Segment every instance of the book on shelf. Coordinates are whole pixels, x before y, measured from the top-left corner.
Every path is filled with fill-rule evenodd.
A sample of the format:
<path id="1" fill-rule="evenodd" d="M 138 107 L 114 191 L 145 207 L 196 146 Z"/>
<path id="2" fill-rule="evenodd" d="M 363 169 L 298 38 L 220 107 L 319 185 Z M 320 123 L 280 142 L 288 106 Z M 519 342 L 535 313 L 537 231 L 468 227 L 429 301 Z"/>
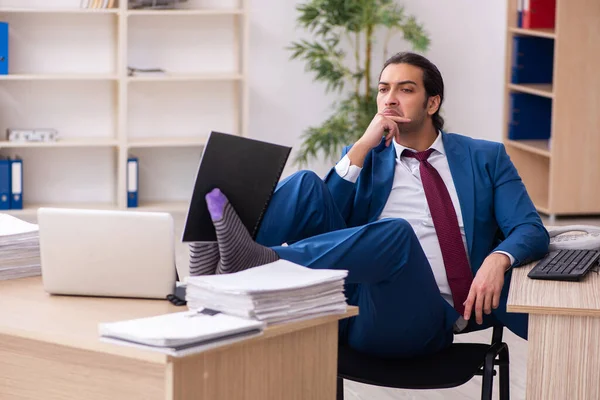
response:
<path id="1" fill-rule="evenodd" d="M 517 25 L 515 25 L 519 28 L 522 28 L 523 26 L 523 12 L 524 4 L 525 0 L 511 0 L 517 2 Z"/>
<path id="2" fill-rule="evenodd" d="M 99 9 L 110 9 L 115 8 L 115 0 L 81 0 L 80 7 L 80 8 Z"/>
<path id="3" fill-rule="evenodd" d="M 9 24 L 6 22 L 0 22 L 0 75 L 7 75 L 9 72 Z"/>
<path id="4" fill-rule="evenodd" d="M 10 160 L 10 183 L 11 187 L 10 198 L 10 209 L 23 209 L 23 160 L 17 157 Z"/>
<path id="5" fill-rule="evenodd" d="M 525 0 L 524 2 L 522 16 L 522 27 L 526 29 L 555 29 L 556 11 L 556 0 Z"/>
<path id="6" fill-rule="evenodd" d="M 513 49 L 511 69 L 511 83 L 516 84 L 541 84 L 545 83 L 549 84 L 553 82 L 554 48 L 554 42 L 552 39 L 529 36 L 521 36 L 515 35 L 513 38 Z"/>
<path id="7" fill-rule="evenodd" d="M 509 112 L 510 119 L 508 133 L 508 138 L 512 140 L 538 140 L 549 139 L 551 135 L 552 105 L 552 99 L 527 93 L 511 92 L 509 102 Z"/>
<path id="8" fill-rule="evenodd" d="M 138 207 L 138 200 L 139 178 L 139 159 L 134 156 L 129 156 L 127 163 L 127 208 L 133 208 Z"/>
<path id="9" fill-rule="evenodd" d="M 17 157 L 7 157 L 5 158 L 0 158 L 0 210 L 23 209 L 23 160 Z"/>

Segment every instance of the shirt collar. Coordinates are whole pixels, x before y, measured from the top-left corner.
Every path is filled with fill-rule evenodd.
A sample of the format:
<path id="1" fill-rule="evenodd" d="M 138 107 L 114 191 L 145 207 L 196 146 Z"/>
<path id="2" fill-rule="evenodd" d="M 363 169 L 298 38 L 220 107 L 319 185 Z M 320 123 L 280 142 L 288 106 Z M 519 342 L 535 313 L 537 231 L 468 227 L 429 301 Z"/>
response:
<path id="1" fill-rule="evenodd" d="M 438 130 L 438 134 L 434 142 L 429 148 L 433 149 L 445 156 L 445 151 L 442 138 L 442 132 Z M 396 156 L 399 160 L 403 150 L 407 149 L 410 151 L 416 152 L 416 150 L 409 148 L 403 146 L 399 144 L 394 140 L 392 140 L 396 151 Z"/>

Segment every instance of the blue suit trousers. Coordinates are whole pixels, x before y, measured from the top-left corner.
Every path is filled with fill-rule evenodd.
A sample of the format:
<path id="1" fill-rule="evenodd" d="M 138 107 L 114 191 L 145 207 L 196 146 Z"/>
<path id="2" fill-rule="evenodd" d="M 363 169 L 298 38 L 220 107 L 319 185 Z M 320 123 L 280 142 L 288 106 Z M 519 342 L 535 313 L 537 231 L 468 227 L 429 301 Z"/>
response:
<path id="1" fill-rule="evenodd" d="M 340 340 L 358 351 L 385 357 L 409 357 L 436 352 L 450 345 L 453 340 L 452 321 L 448 321 L 448 304 L 441 296 L 428 261 L 411 226 L 404 219 L 384 219 L 356 227 L 347 227 L 325 183 L 313 172 L 301 171 L 280 182 L 270 202 L 257 236 L 257 242 L 274 249 L 281 258 L 313 269 L 344 269 L 349 271 L 346 281 L 345 292 L 349 304 L 359 306 L 359 315 L 340 322 Z"/>

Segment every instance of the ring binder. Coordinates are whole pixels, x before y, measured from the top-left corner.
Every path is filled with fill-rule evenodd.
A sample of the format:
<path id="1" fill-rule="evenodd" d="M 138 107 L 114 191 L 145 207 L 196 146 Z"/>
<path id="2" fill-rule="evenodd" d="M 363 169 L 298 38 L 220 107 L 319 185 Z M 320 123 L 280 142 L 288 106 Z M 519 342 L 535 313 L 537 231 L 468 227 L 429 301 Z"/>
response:
<path id="1" fill-rule="evenodd" d="M 23 162 L 20 158 L 16 158 L 10 161 L 11 173 L 11 188 L 10 209 L 23 209 L 23 200 L 22 196 L 23 190 Z"/>
<path id="2" fill-rule="evenodd" d="M 129 156 L 127 163 L 127 208 L 133 208 L 138 207 L 138 185 L 139 179 L 138 158 L 133 156 Z"/>
<path id="3" fill-rule="evenodd" d="M 292 148 L 284 146 L 230 134 L 212 131 L 202 154 L 187 215 L 182 238 L 182 242 L 216 242 L 216 234 L 206 204 L 205 195 L 215 188 L 219 188 L 228 199 L 251 235 L 255 240 L 259 228 L 271 198 L 278 183 Z"/>

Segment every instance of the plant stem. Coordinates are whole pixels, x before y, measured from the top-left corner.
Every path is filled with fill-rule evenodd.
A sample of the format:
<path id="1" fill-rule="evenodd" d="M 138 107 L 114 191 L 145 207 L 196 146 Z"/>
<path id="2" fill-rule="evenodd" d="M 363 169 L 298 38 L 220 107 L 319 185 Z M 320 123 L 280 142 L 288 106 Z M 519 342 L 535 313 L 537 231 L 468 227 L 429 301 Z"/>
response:
<path id="1" fill-rule="evenodd" d="M 372 45 L 373 27 L 373 23 L 368 23 L 366 31 L 366 40 L 365 63 L 365 71 L 364 75 L 365 79 L 365 99 L 367 103 L 370 101 L 370 81 L 371 61 Z"/>
<path id="2" fill-rule="evenodd" d="M 355 44 L 355 60 L 357 76 L 360 69 L 360 32 L 356 32 L 355 37 L 356 37 Z M 360 95 L 360 78 L 356 76 L 355 81 L 355 90 L 356 98 L 358 99 Z"/>
<path id="3" fill-rule="evenodd" d="M 388 57 L 388 51 L 389 43 L 391 39 L 393 32 L 391 29 L 388 29 L 384 43 L 383 52 L 384 62 L 387 61 Z"/>

